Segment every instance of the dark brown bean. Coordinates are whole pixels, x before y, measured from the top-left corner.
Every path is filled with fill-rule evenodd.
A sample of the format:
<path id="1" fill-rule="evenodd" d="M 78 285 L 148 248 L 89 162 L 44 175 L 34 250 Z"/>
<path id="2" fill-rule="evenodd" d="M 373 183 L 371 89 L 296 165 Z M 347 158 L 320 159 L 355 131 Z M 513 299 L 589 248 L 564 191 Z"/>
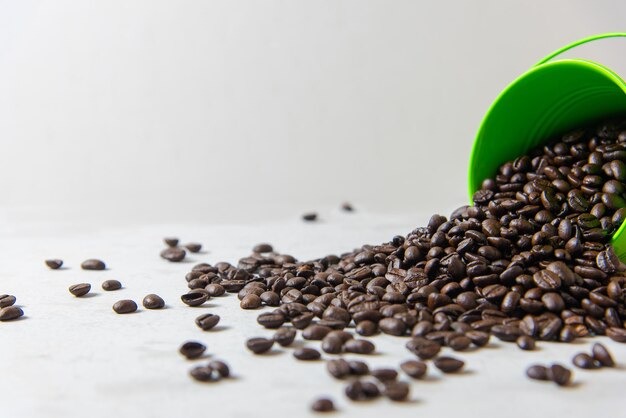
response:
<path id="1" fill-rule="evenodd" d="M 15 296 L 11 295 L 3 294 L 4 295 L 0 295 L 0 308 L 4 308 L 15 304 L 16 300 Z"/>
<path id="2" fill-rule="evenodd" d="M 427 366 L 425 362 L 414 360 L 409 360 L 401 363 L 400 368 L 409 376 L 415 379 L 420 379 L 425 376 L 427 370 Z"/>
<path id="3" fill-rule="evenodd" d="M 142 302 L 143 306 L 147 309 L 161 309 L 165 307 L 165 303 L 163 299 L 159 296 L 155 294 L 149 294 L 144 297 L 144 298 Z"/>
<path id="4" fill-rule="evenodd" d="M 178 262 L 182 261 L 185 257 L 187 252 L 183 249 L 178 247 L 171 247 L 173 248 L 168 248 L 164 250 L 160 253 L 161 258 L 165 259 L 171 262 Z"/>
<path id="5" fill-rule="evenodd" d="M 81 263 L 81 268 L 84 270 L 105 270 L 106 266 L 104 262 L 100 260 L 96 259 L 88 259 Z"/>
<path id="6" fill-rule="evenodd" d="M 586 353 L 580 353 L 573 356 L 572 363 L 576 366 L 583 369 L 594 369 L 600 367 L 600 363 L 596 361 L 593 357 Z"/>
<path id="7" fill-rule="evenodd" d="M 368 340 L 360 339 L 353 339 L 346 342 L 344 346 L 345 351 L 348 352 L 358 354 L 372 354 L 375 350 L 375 345 Z"/>
<path id="8" fill-rule="evenodd" d="M 45 260 L 45 264 L 51 269 L 55 270 L 61 268 L 63 264 L 63 260 L 57 259 L 47 259 L 49 260 Z"/>
<path id="9" fill-rule="evenodd" d="M 195 341 L 188 341 L 183 344 L 179 349 L 179 351 L 182 355 L 188 359 L 195 359 L 201 357 L 204 352 L 205 352 L 207 347 L 203 344 L 199 342 Z"/>
<path id="10" fill-rule="evenodd" d="M 192 291 L 188 293 L 181 295 L 181 301 L 187 305 L 193 307 L 199 306 L 205 303 L 209 299 L 209 295 L 207 293 L 198 291 Z"/>
<path id="11" fill-rule="evenodd" d="M 297 359 L 306 361 L 317 360 L 321 358 L 321 355 L 319 351 L 313 348 L 306 347 L 302 347 L 297 349 L 293 352 L 293 356 Z"/>
<path id="12" fill-rule="evenodd" d="M 23 310 L 20 307 L 16 306 L 8 306 L 1 309 L 0 310 L 0 321 L 11 321 L 23 316 L 24 314 Z"/>
<path id="13" fill-rule="evenodd" d="M 452 357 L 442 356 L 434 359 L 434 365 L 440 370 L 445 373 L 453 373 L 457 372 L 463 368 L 464 362 L 458 359 Z"/>
<path id="14" fill-rule="evenodd" d="M 69 288 L 69 292 L 73 295 L 77 297 L 81 297 L 90 292 L 91 286 L 89 283 L 82 283 L 78 284 L 72 285 Z"/>
<path id="15" fill-rule="evenodd" d="M 263 338 L 257 337 L 259 338 L 252 338 L 247 340 L 246 344 L 247 348 L 255 354 L 260 354 L 264 353 L 268 351 L 272 348 L 274 341 L 271 339 Z"/>
<path id="16" fill-rule="evenodd" d="M 122 288 L 122 283 L 117 280 L 107 280 L 103 282 L 101 286 L 103 290 L 107 291 L 111 291 L 118 290 Z"/>
<path id="17" fill-rule="evenodd" d="M 606 367 L 614 367 L 615 363 L 610 353 L 606 347 L 599 343 L 595 343 L 592 347 L 593 359 L 600 363 L 601 366 Z"/>
<path id="18" fill-rule="evenodd" d="M 548 369 L 544 366 L 540 365 L 532 365 L 527 368 L 526 373 L 527 376 L 532 379 L 539 380 L 550 380 Z"/>
<path id="19" fill-rule="evenodd" d="M 516 343 L 520 349 L 528 351 L 536 349 L 535 348 L 535 340 L 531 337 L 526 335 L 522 335 L 517 338 Z"/>
<path id="20" fill-rule="evenodd" d="M 319 398 L 314 401 L 311 406 L 311 409 L 316 412 L 324 412 L 322 413 L 335 411 L 335 407 L 333 402 L 331 399 L 325 398 Z"/>
<path id="21" fill-rule="evenodd" d="M 195 320 L 196 325 L 200 328 L 205 331 L 209 330 L 213 328 L 218 324 L 221 316 L 209 313 L 207 313 L 197 317 Z"/>
<path id="22" fill-rule="evenodd" d="M 116 313 L 121 314 L 127 314 L 131 313 L 136 312 L 137 308 L 137 304 L 134 301 L 130 300 L 120 300 L 115 303 L 112 308 Z"/>
<path id="23" fill-rule="evenodd" d="M 200 252 L 202 248 L 202 244 L 198 243 L 188 243 L 183 246 L 191 253 L 196 253 Z"/>

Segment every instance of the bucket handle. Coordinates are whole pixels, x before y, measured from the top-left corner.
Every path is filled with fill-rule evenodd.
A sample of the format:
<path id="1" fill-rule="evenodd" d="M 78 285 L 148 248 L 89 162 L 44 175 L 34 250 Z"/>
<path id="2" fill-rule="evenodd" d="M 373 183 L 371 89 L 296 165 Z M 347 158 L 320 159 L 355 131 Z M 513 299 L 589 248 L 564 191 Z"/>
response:
<path id="1" fill-rule="evenodd" d="M 626 33 L 622 32 L 615 32 L 611 33 L 607 33 L 595 35 L 576 41 L 568 45 L 561 48 L 547 56 L 533 66 L 538 66 L 547 62 L 559 55 L 575 47 L 592 41 L 606 38 L 621 37 L 626 37 Z"/>

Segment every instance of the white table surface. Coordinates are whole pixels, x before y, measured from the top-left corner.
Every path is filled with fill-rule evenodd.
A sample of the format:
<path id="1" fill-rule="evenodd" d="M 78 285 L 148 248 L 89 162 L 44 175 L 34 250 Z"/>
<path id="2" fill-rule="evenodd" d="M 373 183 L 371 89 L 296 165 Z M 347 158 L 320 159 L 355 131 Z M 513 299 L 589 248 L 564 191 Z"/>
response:
<path id="1" fill-rule="evenodd" d="M 494 339 L 487 349 L 452 354 L 466 360 L 465 372 L 457 376 L 443 376 L 431 367 L 426 381 L 412 381 L 410 401 L 396 404 L 384 399 L 360 404 L 349 402 L 342 393 L 345 384 L 334 379 L 326 372 L 324 362 L 304 362 L 293 359 L 290 348 L 276 348 L 270 355 L 256 356 L 243 347 L 246 338 L 272 334 L 256 324 L 257 311 L 242 311 L 234 295 L 213 299 L 200 308 L 185 307 L 178 297 L 186 291 L 185 273 L 197 262 L 237 261 L 256 243 L 268 241 L 280 251 L 305 259 L 349 250 L 363 243 L 379 243 L 425 222 L 427 217 L 412 215 L 387 217 L 326 211 L 321 222 L 307 225 L 295 217 L 280 222 L 232 225 L 169 225 L 101 227 L 80 222 L 60 224 L 0 221 L 0 293 L 14 294 L 25 313 L 24 319 L 0 324 L 0 416 L 10 418 L 47 417 L 173 417 L 194 416 L 237 417 L 310 416 L 309 403 L 321 394 L 332 397 L 340 411 L 336 416 L 393 417 L 557 417 L 626 416 L 623 400 L 626 378 L 626 347 L 602 338 L 620 365 L 614 369 L 591 371 L 574 370 L 574 386 L 567 388 L 529 380 L 523 373 L 530 363 L 561 362 L 568 365 L 573 354 L 590 348 L 592 339 L 571 344 L 539 343 L 536 352 L 525 352 Z M 188 370 L 200 361 L 187 361 L 177 352 L 181 342 L 194 339 L 207 344 L 210 358 L 222 359 L 230 365 L 235 378 L 211 384 L 198 384 L 188 377 Z M 345 356 L 365 359 L 371 366 L 395 366 L 412 356 L 404 347 L 406 340 L 385 335 L 373 338 L 378 352 L 371 356 Z M 206 253 L 190 255 L 184 263 L 168 263 L 158 257 L 164 235 L 203 243 Z M 116 300 L 129 298 L 139 302 L 147 293 L 157 293 L 166 300 L 167 308 L 158 312 L 141 309 L 133 315 L 116 315 L 110 308 Z M 218 330 L 203 333 L 194 323 L 194 318 L 204 312 L 217 313 L 222 317 Z M 91 256 L 105 260 L 109 269 L 101 272 L 82 271 L 78 264 Z M 68 285 L 81 282 L 92 283 L 91 297 L 75 298 L 67 292 Z M 105 279 L 118 279 L 125 285 L 120 291 L 104 292 L 99 286 Z M 45 258 L 63 258 L 66 268 L 53 272 L 42 264 Z M 319 347 L 317 342 L 305 342 L 309 346 Z"/>

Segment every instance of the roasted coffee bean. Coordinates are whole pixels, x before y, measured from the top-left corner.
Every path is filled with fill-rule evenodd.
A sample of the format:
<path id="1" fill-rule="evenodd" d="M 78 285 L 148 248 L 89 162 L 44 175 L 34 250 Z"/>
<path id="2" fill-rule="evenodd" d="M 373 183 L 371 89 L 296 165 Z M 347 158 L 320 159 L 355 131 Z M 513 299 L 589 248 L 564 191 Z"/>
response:
<path id="1" fill-rule="evenodd" d="M 527 368 L 526 373 L 527 376 L 532 379 L 539 380 L 550 380 L 549 372 L 547 367 L 540 365 L 532 365 Z"/>
<path id="2" fill-rule="evenodd" d="M 187 305 L 192 307 L 199 306 L 205 303 L 209 298 L 208 294 L 203 292 L 197 291 L 192 291 L 188 293 L 181 295 L 181 301 Z"/>
<path id="3" fill-rule="evenodd" d="M 593 359 L 597 361 L 601 366 L 606 367 L 614 367 L 615 363 L 610 353 L 605 346 L 599 343 L 595 343 L 592 348 Z"/>
<path id="4" fill-rule="evenodd" d="M 409 360 L 401 363 L 400 367 L 404 373 L 411 377 L 415 379 L 420 379 L 424 377 L 427 371 L 427 366 L 425 362 L 414 360 Z"/>
<path id="5" fill-rule="evenodd" d="M 280 328 L 274 333 L 273 340 L 280 345 L 284 347 L 288 346 L 292 344 L 296 336 L 296 330 L 292 328 Z"/>
<path id="6" fill-rule="evenodd" d="M 160 256 L 165 259 L 171 262 L 178 262 L 182 261 L 185 257 L 187 252 L 183 249 L 178 247 L 171 247 L 173 248 L 168 248 L 162 251 L 161 250 Z"/>
<path id="7" fill-rule="evenodd" d="M 571 376 L 572 374 L 570 370 L 558 364 L 552 364 L 548 370 L 548 375 L 551 380 L 560 386 L 565 386 L 569 384 L 571 380 Z"/>
<path id="8" fill-rule="evenodd" d="M 406 348 L 413 353 L 423 360 L 430 359 L 436 356 L 439 352 L 441 348 L 440 344 L 422 337 L 413 337 L 410 341 L 406 343 Z"/>
<path id="9" fill-rule="evenodd" d="M 335 359 L 327 362 L 326 367 L 329 373 L 334 377 L 338 379 L 341 379 L 348 376 L 353 373 L 349 363 L 343 359 Z"/>
<path id="10" fill-rule="evenodd" d="M 302 215 L 302 219 L 305 221 L 310 221 L 308 222 L 316 221 L 318 216 L 317 213 L 304 213 L 306 214 Z"/>
<path id="11" fill-rule="evenodd" d="M 250 293 L 252 294 L 248 294 L 242 299 L 240 303 L 240 307 L 243 309 L 255 309 L 259 308 L 262 304 L 261 298 L 255 294 Z"/>
<path id="12" fill-rule="evenodd" d="M 182 355 L 188 359 L 195 359 L 201 357 L 204 352 L 205 352 L 207 347 L 203 344 L 199 342 L 195 341 L 188 341 L 183 344 L 179 349 L 179 351 Z"/>
<path id="13" fill-rule="evenodd" d="M 447 343 L 447 345 L 455 351 L 461 351 L 466 349 L 472 344 L 472 340 L 468 337 L 464 335 L 459 335 L 451 338 Z"/>
<path id="14" fill-rule="evenodd" d="M 314 401 L 311 405 L 311 407 L 312 411 L 319 412 L 330 412 L 335 411 L 335 407 L 333 402 L 331 399 L 325 398 L 319 398 Z"/>
<path id="15" fill-rule="evenodd" d="M 580 353 L 573 356 L 572 363 L 576 366 L 583 369 L 593 369 L 598 368 L 601 366 L 599 362 L 596 361 L 593 357 L 586 353 Z"/>
<path id="16" fill-rule="evenodd" d="M 333 335 L 329 334 L 324 337 L 322 341 L 321 347 L 323 351 L 329 354 L 338 354 L 342 352 L 344 342 L 339 336 Z"/>
<path id="17" fill-rule="evenodd" d="M 351 375 L 360 376 L 369 374 L 369 368 L 367 364 L 365 362 L 356 360 L 347 361 L 351 371 Z"/>
<path id="18" fill-rule="evenodd" d="M 613 328 L 607 328 L 606 331 L 606 335 L 611 339 L 614 341 L 622 343 L 626 343 L 626 329 L 621 328 L 617 328 L 611 327 Z"/>
<path id="19" fill-rule="evenodd" d="M 375 345 L 368 340 L 360 339 L 351 339 L 344 344 L 344 348 L 346 352 L 358 354 L 370 354 L 375 351 Z"/>
<path id="20" fill-rule="evenodd" d="M 285 318 L 283 314 L 270 312 L 260 314 L 257 318 L 257 322 L 264 327 L 270 329 L 275 329 L 281 327 L 285 322 Z"/>
<path id="21" fill-rule="evenodd" d="M 445 373 L 453 373 L 457 372 L 463 368 L 464 362 L 458 359 L 452 357 L 442 356 L 434 359 L 434 365 L 440 370 Z"/>
<path id="22" fill-rule="evenodd" d="M 372 321 L 368 320 L 365 320 L 358 323 L 355 328 L 356 333 L 362 336 L 370 336 L 375 335 L 378 331 L 378 327 L 376 323 Z"/>
<path id="23" fill-rule="evenodd" d="M 3 294 L 4 295 L 0 295 L 0 308 L 3 308 L 14 305 L 16 301 L 15 297 L 16 296 Z"/>
<path id="24" fill-rule="evenodd" d="M 144 307 L 147 309 L 161 309 L 165 307 L 165 303 L 163 299 L 159 296 L 155 294 L 149 294 L 144 297 L 144 298 L 142 302 Z"/>
<path id="25" fill-rule="evenodd" d="M 490 338 L 490 334 L 481 331 L 477 331 L 471 330 L 473 331 L 467 331 L 465 334 L 466 337 L 470 339 L 473 344 L 478 347 L 482 347 L 486 346 L 489 342 Z"/>
<path id="26" fill-rule="evenodd" d="M 522 335 L 517 338 L 516 343 L 520 349 L 528 351 L 536 349 L 535 348 L 535 340 L 531 337 L 526 335 Z"/>
<path id="27" fill-rule="evenodd" d="M 23 316 L 24 314 L 23 310 L 20 307 L 16 306 L 8 306 L 1 309 L 0 310 L 0 321 L 7 321 L 14 320 L 18 318 Z"/>
<path id="28" fill-rule="evenodd" d="M 115 303 L 112 308 L 116 313 L 121 314 L 127 314 L 131 313 L 136 312 L 137 308 L 137 304 L 134 301 L 130 300 L 120 300 Z"/>
<path id="29" fill-rule="evenodd" d="M 47 259 L 49 260 L 45 260 L 45 264 L 51 269 L 55 270 L 61 268 L 63 264 L 63 260 L 57 259 Z"/>
<path id="30" fill-rule="evenodd" d="M 269 253 L 273 251 L 273 246 L 267 243 L 261 243 L 256 245 L 253 248 L 253 252 L 258 253 Z"/>
<path id="31" fill-rule="evenodd" d="M 214 360 L 210 362 L 209 361 L 208 367 L 209 367 L 213 370 L 218 373 L 220 377 L 225 378 L 231 377 L 230 376 L 230 369 L 228 365 L 222 361 L 218 360 Z"/>
<path id="32" fill-rule="evenodd" d="M 383 333 L 391 335 L 400 336 L 404 334 L 406 330 L 406 324 L 402 320 L 395 318 L 384 318 L 379 321 L 378 326 Z"/>
<path id="33" fill-rule="evenodd" d="M 197 317 L 195 320 L 196 325 L 200 328 L 205 331 L 209 330 L 213 328 L 218 324 L 221 316 L 209 313 L 207 313 Z"/>
<path id="34" fill-rule="evenodd" d="M 346 386 L 345 393 L 348 398 L 354 401 L 361 401 L 375 398 L 380 395 L 380 391 L 375 383 L 364 381 L 356 380 Z"/>
<path id="35" fill-rule="evenodd" d="M 354 211 L 354 210 L 353 206 L 349 203 L 348 202 L 344 202 L 341 206 L 341 208 L 343 211 L 350 212 Z"/>
<path id="36" fill-rule="evenodd" d="M 169 247 L 177 247 L 179 242 L 179 239 L 177 238 L 171 237 L 168 237 L 164 238 L 164 240 L 165 244 Z"/>
<path id="37" fill-rule="evenodd" d="M 247 340 L 246 344 L 247 348 L 255 354 L 260 354 L 264 353 L 268 351 L 272 348 L 274 341 L 271 339 L 263 338 L 257 337 L 259 338 L 252 338 Z"/>
<path id="38" fill-rule="evenodd" d="M 81 297 L 87 294 L 91 289 L 91 285 L 88 283 L 79 283 L 81 284 L 76 284 L 69 287 L 69 292 L 73 295 L 77 297 Z"/>
<path id="39" fill-rule="evenodd" d="M 370 374 L 378 380 L 384 382 L 394 380 L 398 378 L 398 373 L 395 369 L 387 368 L 378 368 L 370 370 Z"/>
<path id="40" fill-rule="evenodd" d="M 196 253 L 200 252 L 202 248 L 202 244 L 198 243 L 188 243 L 183 246 L 191 253 Z"/>
<path id="41" fill-rule="evenodd" d="M 121 289 L 122 285 L 118 280 L 107 280 L 103 282 L 101 286 L 103 290 L 108 291 L 112 291 Z"/>
<path id="42" fill-rule="evenodd" d="M 332 331 L 332 328 L 326 326 L 318 325 L 310 325 L 304 329 L 302 333 L 302 337 L 307 340 L 322 340 L 328 333 Z"/>
<path id="43" fill-rule="evenodd" d="M 224 287 L 219 284 L 215 283 L 211 283 L 206 286 L 205 289 L 209 295 L 209 296 L 216 297 L 224 295 L 226 291 L 225 291 Z"/>
<path id="44" fill-rule="evenodd" d="M 202 382 L 208 382 L 213 380 L 213 369 L 208 366 L 197 366 L 192 368 L 189 373 L 191 377 L 197 381 Z"/>
<path id="45" fill-rule="evenodd" d="M 81 268 L 84 270 L 105 270 L 106 266 L 104 262 L 100 260 L 96 259 L 90 259 L 83 261 L 81 264 Z"/>
<path id="46" fill-rule="evenodd" d="M 546 269 L 541 270 L 533 275 L 533 280 L 538 287 L 542 289 L 549 290 L 558 290 L 561 285 L 561 280 L 558 275 L 551 271 Z"/>
<path id="47" fill-rule="evenodd" d="M 402 401 L 406 400 L 410 392 L 410 388 L 408 384 L 404 382 L 394 381 L 389 382 L 385 382 L 384 386 L 383 395 L 393 401 Z"/>
<path id="48" fill-rule="evenodd" d="M 317 360 L 321 358 L 321 355 L 319 351 L 313 348 L 306 347 L 302 347 L 297 349 L 293 352 L 293 356 L 297 359 L 307 361 L 313 360 Z"/>
<path id="49" fill-rule="evenodd" d="M 494 325 L 491 329 L 491 333 L 501 340 L 503 341 L 512 342 L 516 341 L 523 333 L 521 329 L 515 326 L 511 325 Z"/>

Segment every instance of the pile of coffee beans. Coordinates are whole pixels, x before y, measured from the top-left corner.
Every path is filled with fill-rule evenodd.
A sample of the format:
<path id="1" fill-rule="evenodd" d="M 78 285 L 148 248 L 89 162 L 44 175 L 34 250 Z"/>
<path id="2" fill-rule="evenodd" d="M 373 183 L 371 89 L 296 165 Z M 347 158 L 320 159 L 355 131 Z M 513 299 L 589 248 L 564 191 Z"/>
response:
<path id="1" fill-rule="evenodd" d="M 274 339 L 252 338 L 246 345 L 256 355 L 270 350 L 274 342 L 287 346 L 292 343 L 299 329 L 303 338 L 323 340 L 322 350 L 330 354 L 350 353 L 367 354 L 376 350 L 370 341 L 353 338 L 352 333 L 328 335 L 348 329 L 367 337 L 382 333 L 407 339 L 406 348 L 423 361 L 404 362 L 400 367 L 409 377 L 419 378 L 427 372 L 424 360 L 434 359 L 433 365 L 445 373 L 461 371 L 464 361 L 439 354 L 444 346 L 456 351 L 488 345 L 491 336 L 505 342 L 515 343 L 523 350 L 534 350 L 537 341 L 571 342 L 577 339 L 603 334 L 618 342 L 626 342 L 626 282 L 625 267 L 608 241 L 626 218 L 626 122 L 609 122 L 593 128 L 574 131 L 502 165 L 494 177 L 485 180 L 473 197 L 474 206 L 461 206 L 448 217 L 433 215 L 427 225 L 378 245 L 365 245 L 351 252 L 300 262 L 290 255 L 276 253 L 269 244 L 258 244 L 251 255 L 240 259 L 236 266 L 226 262 L 198 264 L 185 276 L 190 290 L 181 300 L 192 307 L 204 303 L 218 289 L 238 295 L 243 309 L 274 308 L 258 316 L 260 326 L 277 330 Z M 345 389 L 347 397 L 354 400 L 369 399 L 387 391 L 400 400 L 406 388 L 400 381 L 388 390 L 373 382 L 356 379 Z M 561 365 L 535 366 L 528 376 L 567 385 L 572 373 Z M 315 402 L 313 410 L 325 410 L 328 402 Z M 318 217 L 306 213 L 302 218 L 311 222 Z M 296 358 L 314 356 L 298 350 Z"/>

